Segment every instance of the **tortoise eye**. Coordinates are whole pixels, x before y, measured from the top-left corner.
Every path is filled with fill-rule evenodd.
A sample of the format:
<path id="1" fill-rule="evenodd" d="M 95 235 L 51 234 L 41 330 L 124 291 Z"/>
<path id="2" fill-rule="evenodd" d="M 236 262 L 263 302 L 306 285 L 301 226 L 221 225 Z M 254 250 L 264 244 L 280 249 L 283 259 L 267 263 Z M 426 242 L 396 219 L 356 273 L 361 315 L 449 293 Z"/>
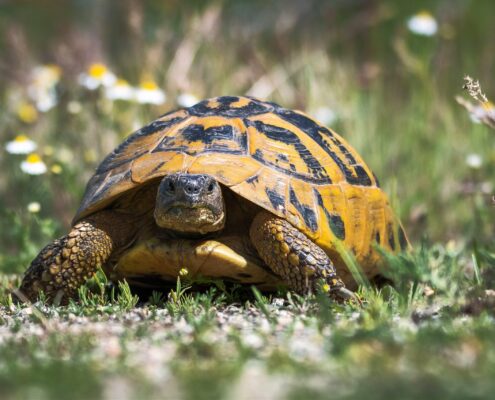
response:
<path id="1" fill-rule="evenodd" d="M 210 183 L 207 189 L 209 191 L 207 192 L 212 192 L 214 189 L 214 184 L 212 183 Z"/>
<path id="2" fill-rule="evenodd" d="M 173 182 L 172 181 L 169 181 L 168 180 L 166 188 L 168 190 L 166 191 L 173 192 L 175 191 L 175 186 Z"/>

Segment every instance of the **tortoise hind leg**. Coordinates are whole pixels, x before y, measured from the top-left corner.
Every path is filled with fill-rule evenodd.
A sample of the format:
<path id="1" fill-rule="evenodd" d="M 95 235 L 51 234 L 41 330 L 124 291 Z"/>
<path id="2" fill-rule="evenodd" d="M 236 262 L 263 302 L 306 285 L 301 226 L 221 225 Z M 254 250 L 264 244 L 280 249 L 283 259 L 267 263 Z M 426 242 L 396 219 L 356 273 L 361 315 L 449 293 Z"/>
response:
<path id="1" fill-rule="evenodd" d="M 255 217 L 250 229 L 251 240 L 263 260 L 274 272 L 285 280 L 291 289 L 302 294 L 315 290 L 319 282 L 323 282 L 322 289 L 329 292 L 332 297 L 343 299 L 353 298 L 354 294 L 345 288 L 344 283 L 338 278 L 335 268 L 324 251 L 301 232 L 285 220 L 263 210 Z"/>
<path id="2" fill-rule="evenodd" d="M 19 291 L 22 293 L 17 296 L 22 300 L 35 301 L 42 290 L 49 301 L 66 302 L 68 298 L 74 297 L 77 293 L 77 289 L 96 272 L 97 268 L 105 264 L 116 246 L 123 237 L 122 224 L 117 223 L 116 213 L 111 211 L 102 211 L 76 224 L 68 234 L 56 240 L 44 248 L 32 262 L 24 276 Z"/>

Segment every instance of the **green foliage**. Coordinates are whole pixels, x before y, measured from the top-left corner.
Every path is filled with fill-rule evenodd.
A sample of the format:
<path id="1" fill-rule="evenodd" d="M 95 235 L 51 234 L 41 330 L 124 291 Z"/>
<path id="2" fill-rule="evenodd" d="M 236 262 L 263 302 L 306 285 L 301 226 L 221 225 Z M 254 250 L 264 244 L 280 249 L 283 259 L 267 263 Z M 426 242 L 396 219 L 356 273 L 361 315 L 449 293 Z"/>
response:
<path id="1" fill-rule="evenodd" d="M 57 222 L 52 219 L 46 218 L 40 218 L 35 214 L 26 213 L 22 214 L 12 210 L 8 210 L 4 212 L 0 211 L 0 217 L 3 221 L 2 238 L 4 242 L 4 246 L 10 250 L 4 252 L 0 252 L 0 270 L 6 273 L 18 273 L 23 272 L 40 250 L 40 241 L 47 241 L 52 240 L 57 230 Z"/>
<path id="2" fill-rule="evenodd" d="M 0 396 L 4 398 L 27 397 L 46 397 L 62 399 L 66 398 L 81 399 L 93 398 L 101 393 L 102 383 L 98 377 L 97 371 L 91 366 L 91 362 L 86 355 L 92 345 L 90 338 L 86 337 L 77 337 L 57 335 L 52 335 L 44 347 L 44 351 L 40 351 L 40 342 L 33 338 L 20 345 L 13 340 L 0 348 Z"/>
<path id="3" fill-rule="evenodd" d="M 152 293 L 150 297 L 148 298 L 148 302 L 150 305 L 151 306 L 159 307 L 163 307 L 165 303 L 164 293 L 157 291 L 152 291 Z"/>
<path id="4" fill-rule="evenodd" d="M 264 390 L 280 390 L 276 380 L 283 376 L 290 382 L 282 386 L 290 399 L 311 396 L 324 398 L 330 391 L 335 399 L 360 398 L 368 391 L 377 399 L 400 391 L 405 399 L 425 395 L 429 386 L 441 398 L 483 398 L 493 390 L 492 375 L 495 370 L 495 354 L 490 344 L 495 333 L 493 323 L 494 308 L 487 305 L 475 316 L 464 312 L 473 299 L 468 293 L 484 294 L 493 268 L 493 252 L 483 248 L 478 257 L 479 279 L 469 273 L 472 259 L 459 250 L 427 246 L 410 255 L 388 256 L 392 286 L 385 285 L 381 289 L 369 288 L 362 292 L 363 305 L 336 304 L 320 293 L 312 296 L 300 296 L 287 291 L 284 299 L 265 295 L 254 289 L 252 297 L 234 307 L 215 286 L 206 292 L 193 292 L 188 283 L 180 279 L 166 302 L 158 292 L 152 295 L 153 304 L 134 308 L 135 303 L 124 282 L 116 295 L 101 270 L 80 292 L 81 299 L 64 307 L 49 307 L 37 302 L 37 308 L 1 301 L 0 322 L 9 334 L 29 338 L 20 342 L 9 340 L 0 346 L 0 382 L 10 382 L 2 387 L 5 393 L 23 393 L 35 387 L 47 394 L 59 393 L 72 383 L 84 395 L 101 397 L 110 375 L 117 375 L 126 381 L 133 393 L 163 393 L 164 387 L 170 388 L 170 381 L 157 379 L 155 374 L 165 366 L 157 359 L 136 362 L 142 352 L 167 354 L 168 379 L 172 379 L 177 390 L 187 398 L 229 397 L 232 391 L 241 390 L 250 393 L 258 387 L 251 379 L 262 380 Z M 65 368 L 72 373 L 64 377 L 64 383 L 53 379 L 55 368 Z M 8 299 L 6 288 L 16 283 L 4 278 L 0 290 L 0 298 Z M 87 375 L 92 388 L 80 388 L 80 374 Z M 411 274 L 410 267 L 421 263 L 420 273 Z M 33 332 L 43 332 L 41 340 L 30 339 Z M 459 278 L 449 283 L 447 278 L 452 271 Z M 39 371 L 44 380 L 35 375 Z"/>
<path id="5" fill-rule="evenodd" d="M 267 306 L 268 302 L 269 304 L 269 299 L 261 294 L 261 293 L 256 287 L 252 286 L 251 288 L 255 297 L 256 301 L 255 303 L 257 307 L 261 310 L 267 319 L 272 322 L 275 322 Z"/>
<path id="6" fill-rule="evenodd" d="M 138 296 L 132 293 L 128 283 L 124 280 L 118 282 L 118 287 L 117 294 L 113 284 L 109 282 L 104 272 L 100 268 L 89 281 L 78 289 L 78 296 L 77 300 L 70 300 L 70 308 L 75 311 L 88 314 L 98 311 L 102 311 L 108 313 L 129 311 L 135 307 L 139 300 Z"/>
<path id="7" fill-rule="evenodd" d="M 186 296 L 186 293 L 191 287 L 190 283 L 183 286 L 180 276 L 177 277 L 176 286 L 175 290 L 170 290 L 167 305 L 169 312 L 173 315 L 175 315 L 185 308 L 185 306 L 191 303 L 191 297 Z"/>

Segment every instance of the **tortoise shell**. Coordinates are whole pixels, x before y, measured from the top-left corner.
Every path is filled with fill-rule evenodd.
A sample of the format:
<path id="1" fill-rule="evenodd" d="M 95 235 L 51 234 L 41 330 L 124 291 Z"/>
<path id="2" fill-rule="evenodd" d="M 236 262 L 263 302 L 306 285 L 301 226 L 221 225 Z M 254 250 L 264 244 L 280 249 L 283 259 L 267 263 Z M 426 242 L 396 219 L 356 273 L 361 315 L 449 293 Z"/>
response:
<path id="1" fill-rule="evenodd" d="M 390 208 L 386 195 L 379 187 L 377 179 L 356 151 L 340 136 L 302 112 L 286 109 L 274 103 L 264 102 L 253 98 L 225 96 L 204 100 L 191 107 L 168 113 L 132 134 L 104 159 L 89 182 L 81 205 L 73 222 L 108 206 L 124 193 L 165 175 L 178 172 L 210 174 L 226 187 L 247 200 L 287 220 L 323 248 L 331 256 L 336 254 L 336 242 L 343 242 L 356 256 L 359 263 L 374 265 L 378 257 L 373 243 L 392 250 L 407 247 L 407 238 Z"/>

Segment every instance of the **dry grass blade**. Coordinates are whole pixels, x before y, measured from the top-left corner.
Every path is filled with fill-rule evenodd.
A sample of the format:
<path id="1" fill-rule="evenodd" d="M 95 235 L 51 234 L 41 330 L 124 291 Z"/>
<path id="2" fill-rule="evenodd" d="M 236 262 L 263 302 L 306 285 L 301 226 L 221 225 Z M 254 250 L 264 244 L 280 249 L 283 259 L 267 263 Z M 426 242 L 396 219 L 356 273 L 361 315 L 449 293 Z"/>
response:
<path id="1" fill-rule="evenodd" d="M 21 290 L 16 289 L 12 291 L 12 292 L 16 297 L 24 303 L 28 305 L 27 311 L 28 309 L 29 311 L 27 312 L 32 312 L 39 321 L 45 328 L 46 329 L 48 329 L 50 325 L 50 322 L 40 310 L 20 291 Z"/>
<path id="2" fill-rule="evenodd" d="M 488 99 L 482 90 L 479 81 L 472 78 L 466 75 L 464 78 L 464 82 L 463 89 L 467 91 L 470 96 L 480 104 L 475 104 L 467 100 L 460 96 L 456 96 L 456 101 L 468 111 L 472 115 L 482 123 L 495 130 L 495 107 Z"/>
<path id="3" fill-rule="evenodd" d="M 476 100 L 477 100 L 482 103 L 484 103 L 488 102 L 486 95 L 482 92 L 480 84 L 478 80 L 474 80 L 474 79 L 467 75 L 464 78 L 464 82 L 463 89 L 467 90 L 470 96 Z"/>

